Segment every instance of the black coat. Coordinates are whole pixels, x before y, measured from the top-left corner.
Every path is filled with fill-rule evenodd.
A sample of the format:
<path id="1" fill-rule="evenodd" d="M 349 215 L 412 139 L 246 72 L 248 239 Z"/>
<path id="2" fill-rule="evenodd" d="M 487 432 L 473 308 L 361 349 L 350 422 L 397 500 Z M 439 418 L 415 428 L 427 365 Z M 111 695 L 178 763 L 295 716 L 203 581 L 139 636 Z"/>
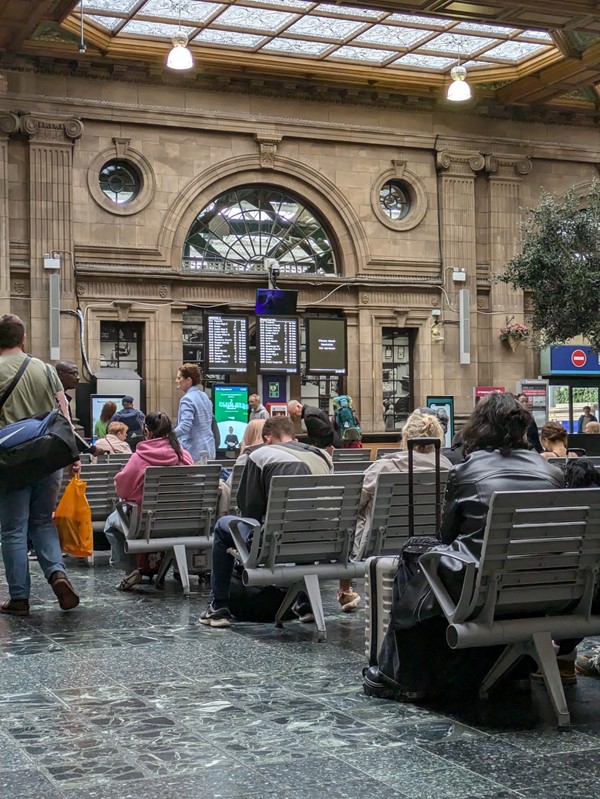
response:
<path id="1" fill-rule="evenodd" d="M 473 649 L 453 651 L 448 648 L 445 639 L 446 622 L 423 573 L 419 570 L 406 582 L 406 571 L 401 567 L 395 580 L 390 625 L 379 656 L 379 670 L 404 689 L 432 693 L 452 687 L 457 690 L 470 690 L 484 675 L 498 654 L 496 647 L 489 647 L 482 651 Z M 479 565 L 488 511 L 492 495 L 497 491 L 558 489 L 564 486 L 564 476 L 560 469 L 551 465 L 535 452 L 521 448 L 503 456 L 498 450 L 473 452 L 465 462 L 454 467 L 448 478 L 440 536 L 442 543 L 430 548 L 436 551 L 457 552 Z M 438 570 L 441 579 L 454 601 L 458 601 L 463 583 L 462 565 L 453 560 L 442 557 Z"/>
<path id="2" fill-rule="evenodd" d="M 306 427 L 309 444 L 318 448 L 323 449 L 332 446 L 336 448 L 342 447 L 341 440 L 335 431 L 327 413 L 323 410 L 315 406 L 303 405 L 302 416 Z"/>

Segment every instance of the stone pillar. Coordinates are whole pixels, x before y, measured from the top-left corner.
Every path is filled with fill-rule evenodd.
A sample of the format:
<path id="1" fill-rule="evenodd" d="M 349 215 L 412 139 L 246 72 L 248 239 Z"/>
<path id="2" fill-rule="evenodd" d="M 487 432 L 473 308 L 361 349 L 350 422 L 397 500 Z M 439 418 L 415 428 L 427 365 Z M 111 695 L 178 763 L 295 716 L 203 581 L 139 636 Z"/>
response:
<path id="1" fill-rule="evenodd" d="M 456 411 L 460 413 L 470 411 L 472 407 L 472 387 L 478 383 L 477 345 L 477 313 L 475 186 L 476 174 L 485 167 L 485 158 L 475 151 L 452 151 L 442 150 L 437 153 L 437 167 L 440 173 L 439 180 L 442 257 L 444 284 L 452 309 L 446 300 L 443 311 L 444 335 L 444 349 L 446 393 L 454 396 Z M 462 287 L 470 290 L 471 327 L 471 364 L 459 365 L 458 291 Z M 458 267 L 466 270 L 467 282 L 456 285 L 452 279 L 452 267 Z"/>
<path id="2" fill-rule="evenodd" d="M 0 115 L 0 315 L 10 312 L 10 271 L 9 258 L 10 252 L 9 207 L 8 186 L 9 182 L 8 147 L 9 136 L 18 130 L 20 121 L 18 116 L 11 113 Z"/>
<path id="3" fill-rule="evenodd" d="M 30 245 L 31 291 L 31 328 L 29 332 L 29 348 L 37 357 L 49 358 L 48 331 L 48 278 L 44 271 L 43 262 L 44 253 L 60 252 L 61 262 L 62 297 L 74 297 L 72 221 L 72 162 L 74 141 L 82 135 L 84 125 L 77 119 L 38 114 L 30 114 L 22 117 L 21 126 L 29 138 Z"/>
<path id="4" fill-rule="evenodd" d="M 494 385 L 503 385 L 509 390 L 515 390 L 515 382 L 529 371 L 526 366 L 528 347 L 521 346 L 515 353 L 497 340 L 498 329 L 512 318 L 517 324 L 524 321 L 523 292 L 497 280 L 504 272 L 507 264 L 518 252 L 520 237 L 519 227 L 521 216 L 520 191 L 523 177 L 531 172 L 532 164 L 529 158 L 518 155 L 486 155 L 486 170 L 489 182 L 490 236 L 490 274 L 491 280 L 490 309 L 493 313 L 490 338 L 492 379 Z"/>

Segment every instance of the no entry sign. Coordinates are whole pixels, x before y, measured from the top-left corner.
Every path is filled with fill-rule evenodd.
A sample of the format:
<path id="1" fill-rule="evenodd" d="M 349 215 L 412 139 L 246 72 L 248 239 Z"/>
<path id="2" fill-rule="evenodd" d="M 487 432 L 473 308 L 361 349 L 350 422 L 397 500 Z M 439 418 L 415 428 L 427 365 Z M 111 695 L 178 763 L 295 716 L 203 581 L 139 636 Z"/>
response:
<path id="1" fill-rule="evenodd" d="M 587 354 L 582 349 L 577 349 L 572 352 L 571 359 L 572 362 L 575 367 L 580 368 L 584 367 L 587 361 Z"/>

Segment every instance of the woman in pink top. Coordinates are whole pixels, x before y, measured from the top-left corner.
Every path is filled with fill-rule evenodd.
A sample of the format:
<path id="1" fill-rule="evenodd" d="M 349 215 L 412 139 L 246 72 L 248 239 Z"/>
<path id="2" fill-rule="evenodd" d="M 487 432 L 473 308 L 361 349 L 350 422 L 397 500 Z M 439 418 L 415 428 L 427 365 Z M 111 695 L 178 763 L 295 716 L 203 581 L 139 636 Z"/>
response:
<path id="1" fill-rule="evenodd" d="M 147 468 L 151 466 L 182 466 L 193 465 L 193 458 L 180 444 L 174 433 L 170 418 L 162 412 L 153 412 L 146 416 L 144 426 L 144 441 L 140 442 L 126 465 L 114 478 L 116 490 L 120 499 L 131 504 L 140 505 L 142 500 L 145 474 Z M 124 548 L 124 532 L 120 529 L 118 514 L 114 511 L 108 518 L 105 524 L 105 533 L 111 544 L 111 564 L 125 567 L 128 574 L 117 587 L 121 590 L 128 590 L 143 580 L 141 570 L 148 570 L 148 560 L 153 556 L 147 555 L 137 556 L 133 570 L 134 559 L 126 555 Z"/>

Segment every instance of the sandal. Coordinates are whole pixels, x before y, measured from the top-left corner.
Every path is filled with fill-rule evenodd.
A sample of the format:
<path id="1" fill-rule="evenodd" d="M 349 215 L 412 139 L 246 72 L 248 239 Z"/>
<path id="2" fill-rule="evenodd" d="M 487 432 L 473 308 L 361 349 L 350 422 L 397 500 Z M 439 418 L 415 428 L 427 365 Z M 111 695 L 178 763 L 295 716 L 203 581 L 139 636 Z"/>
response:
<path id="1" fill-rule="evenodd" d="M 117 590 L 123 591 L 127 591 L 132 589 L 136 585 L 140 584 L 142 581 L 142 576 L 139 570 L 134 570 L 129 574 L 116 586 Z"/>

